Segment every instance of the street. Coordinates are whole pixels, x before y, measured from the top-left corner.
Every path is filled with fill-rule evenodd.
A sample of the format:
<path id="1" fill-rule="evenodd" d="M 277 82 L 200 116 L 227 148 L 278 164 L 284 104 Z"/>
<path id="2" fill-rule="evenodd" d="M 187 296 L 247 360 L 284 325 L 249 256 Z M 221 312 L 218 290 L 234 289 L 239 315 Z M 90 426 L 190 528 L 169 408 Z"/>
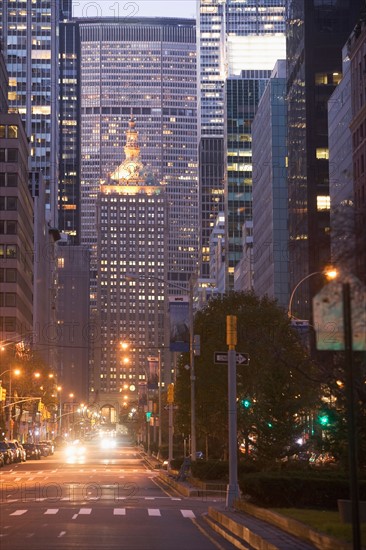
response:
<path id="1" fill-rule="evenodd" d="M 97 443 L 87 444 L 85 456 L 74 460 L 66 457 L 61 448 L 54 455 L 41 460 L 9 465 L 1 469 L 0 542 L 2 550 L 41 550 L 77 548 L 81 549 L 130 550 L 194 550 L 231 549 L 231 545 L 217 537 L 200 518 L 210 505 L 214 505 L 215 499 L 209 501 L 198 498 L 185 498 L 164 486 L 159 479 L 158 470 L 151 470 L 136 448 L 120 442 L 115 449 L 101 450 Z"/>

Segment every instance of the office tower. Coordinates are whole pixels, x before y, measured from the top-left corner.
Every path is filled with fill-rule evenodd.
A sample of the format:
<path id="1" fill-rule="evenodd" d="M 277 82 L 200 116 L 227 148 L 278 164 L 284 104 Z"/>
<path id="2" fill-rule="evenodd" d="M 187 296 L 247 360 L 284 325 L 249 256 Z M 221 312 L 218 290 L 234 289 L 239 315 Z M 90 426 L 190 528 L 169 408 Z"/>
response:
<path id="1" fill-rule="evenodd" d="M 329 187 L 328 136 L 327 103 L 341 77 L 342 65 L 342 48 L 358 19 L 363 0 L 347 0 L 338 3 L 318 2 L 309 2 L 305 0 L 289 0 L 287 6 L 287 36 L 288 142 L 289 163 L 288 168 L 290 263 L 290 289 L 294 287 L 304 276 L 324 270 L 330 260 L 330 210 Z M 306 281 L 298 289 L 294 305 L 298 318 L 309 319 L 311 314 L 310 299 L 324 282 L 320 276 L 313 276 Z"/>
<path id="2" fill-rule="evenodd" d="M 88 248 L 74 245 L 58 246 L 57 255 L 58 279 L 57 302 L 57 313 L 59 322 L 57 329 L 57 343 L 62 351 L 58 358 L 59 364 L 58 383 L 61 387 L 62 396 L 66 401 L 68 395 L 73 394 L 76 403 L 88 403 L 89 389 L 88 385 L 89 377 L 89 348 L 92 336 L 91 328 L 89 322 L 89 294 L 90 254 Z"/>
<path id="3" fill-rule="evenodd" d="M 355 274 L 355 233 L 353 173 L 352 149 L 352 136 L 350 128 L 352 117 L 352 105 L 351 66 L 349 54 L 349 43 L 342 48 L 342 78 L 332 94 L 328 102 L 328 132 L 329 154 L 329 194 L 330 198 L 331 258 L 332 264 L 336 265 L 340 263 L 347 266 Z M 326 160 L 328 154 L 328 150 L 324 148 L 323 155 Z"/>
<path id="4" fill-rule="evenodd" d="M 59 229 L 67 235 L 69 244 L 76 245 L 80 244 L 80 80 L 79 76 L 80 48 L 79 25 L 74 21 L 66 19 L 66 13 L 64 18 L 60 23 L 60 52 L 59 75 L 59 110 L 60 132 L 59 155 Z"/>
<path id="5" fill-rule="evenodd" d="M 3 49 L 9 75 L 9 112 L 18 112 L 25 123 L 26 134 L 30 140 L 31 149 L 30 160 L 30 169 L 42 172 L 46 185 L 48 217 L 51 227 L 57 227 L 57 194 L 58 172 L 57 168 L 58 136 L 58 34 L 59 0 L 45 0 L 38 2 L 15 0 L 16 1 L 3 0 L 0 12 L 0 30 Z"/>
<path id="6" fill-rule="evenodd" d="M 352 91 L 352 119 L 350 127 L 352 133 L 353 151 L 352 158 L 354 170 L 355 225 L 356 249 L 356 260 L 355 273 L 365 285 L 366 283 L 366 200 L 365 196 L 366 180 L 366 61 L 366 13 L 364 10 L 362 18 L 357 23 L 348 43 L 351 67 Z"/>
<path id="7" fill-rule="evenodd" d="M 256 294 L 261 297 L 267 296 L 278 301 L 278 304 L 287 310 L 289 299 L 288 268 L 288 244 L 287 215 L 288 208 L 287 187 L 287 173 L 286 169 L 287 153 L 286 141 L 287 131 L 286 76 L 286 60 L 279 60 L 274 69 L 265 91 L 259 103 L 258 109 L 252 125 L 253 175 L 253 208 L 254 290 Z"/>
<path id="8" fill-rule="evenodd" d="M 91 385 L 91 397 L 102 406 L 106 403 L 113 405 L 114 413 L 110 413 L 110 420 L 121 411 L 124 403 L 142 399 L 148 377 L 148 356 L 156 355 L 165 345 L 165 321 L 167 302 L 165 295 L 169 251 L 167 244 L 169 236 L 168 225 L 167 188 L 159 182 L 149 170 L 145 169 L 140 159 L 140 149 L 135 120 L 131 117 L 126 135 L 125 159 L 105 180 L 100 186 L 97 202 L 98 267 L 98 310 L 100 314 L 100 343 Z"/>
<path id="9" fill-rule="evenodd" d="M 18 342 L 24 338 L 30 339 L 32 334 L 33 294 L 33 204 L 28 187 L 28 164 L 29 148 L 27 139 L 20 116 L 15 113 L 7 113 L 7 75 L 2 52 L 0 51 L 1 110 L 0 115 L 0 341 Z"/>
<path id="10" fill-rule="evenodd" d="M 91 305 L 95 310 L 96 245 L 95 219 L 96 196 L 100 185 L 118 162 L 123 144 L 122 137 L 127 122 L 131 114 L 136 115 L 143 130 L 140 139 L 145 164 L 165 184 L 169 209 L 168 271 L 167 276 L 169 281 L 187 285 L 191 273 L 197 270 L 197 228 L 198 222 L 196 76 L 195 21 L 180 19 L 143 19 L 133 18 L 121 21 L 105 18 L 99 20 L 80 20 L 80 70 L 81 112 L 80 124 L 81 162 L 80 170 L 81 186 L 81 244 L 91 247 Z"/>
<path id="11" fill-rule="evenodd" d="M 45 202 L 46 198 L 45 183 L 42 173 L 32 171 L 29 175 L 29 188 L 33 201 L 34 250 L 33 257 L 33 325 L 32 348 L 52 372 L 56 373 L 58 369 L 58 355 L 59 350 L 58 326 L 55 279 L 57 281 L 57 267 L 56 262 L 57 244 L 60 239 L 58 228 L 50 227 L 47 218 Z"/>
<path id="12" fill-rule="evenodd" d="M 241 234 L 243 223 L 251 217 L 251 148 L 250 125 L 261 94 L 277 59 L 283 58 L 285 53 L 284 22 L 285 0 L 255 0 L 239 2 L 232 0 L 201 0 L 199 9 L 198 46 L 198 72 L 200 81 L 199 112 L 199 170 L 201 231 L 200 240 L 200 268 L 202 276 L 209 276 L 208 240 L 218 211 L 224 209 L 227 226 L 226 250 L 227 272 L 226 288 L 233 288 L 234 268 L 242 255 Z"/>

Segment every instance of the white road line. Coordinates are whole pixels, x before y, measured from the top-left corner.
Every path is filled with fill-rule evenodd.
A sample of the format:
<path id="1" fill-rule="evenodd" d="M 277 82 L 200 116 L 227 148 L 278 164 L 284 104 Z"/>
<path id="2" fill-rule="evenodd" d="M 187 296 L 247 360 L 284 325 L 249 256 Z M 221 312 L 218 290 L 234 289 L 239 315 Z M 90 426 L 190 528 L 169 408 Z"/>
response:
<path id="1" fill-rule="evenodd" d="M 151 516 L 161 516 L 160 510 L 158 509 L 153 509 L 149 508 L 148 511 L 148 515 Z"/>
<path id="2" fill-rule="evenodd" d="M 92 508 L 80 508 L 79 512 L 78 513 L 78 514 L 83 515 L 87 515 L 91 514 L 92 510 Z"/>
<path id="3" fill-rule="evenodd" d="M 26 533 L 26 538 L 30 538 L 34 536 L 34 533 L 28 533 L 27 535 Z"/>
<path id="4" fill-rule="evenodd" d="M 13 516 L 19 516 L 24 514 L 29 510 L 17 510 L 9 515 Z"/>
<path id="5" fill-rule="evenodd" d="M 49 514 L 47 515 L 53 515 L 58 513 L 59 511 L 58 507 L 57 509 L 47 509 L 44 513 L 45 515 Z"/>
<path id="6" fill-rule="evenodd" d="M 181 498 L 177 497 L 171 497 L 171 500 L 174 501 L 181 501 Z"/>
<path id="7" fill-rule="evenodd" d="M 113 513 L 115 515 L 126 515 L 126 509 L 124 508 L 114 508 Z"/>
<path id="8" fill-rule="evenodd" d="M 66 531 L 61 531 L 58 536 L 58 538 L 59 538 L 65 535 L 66 533 Z"/>
<path id="9" fill-rule="evenodd" d="M 7 497 L 6 501 L 7 503 L 11 503 L 18 502 L 19 499 L 8 499 Z"/>
<path id="10" fill-rule="evenodd" d="M 181 509 L 181 514 L 182 512 L 183 517 L 188 518 L 195 518 L 195 515 L 193 511 L 191 510 L 187 510 Z"/>
<path id="11" fill-rule="evenodd" d="M 15 478 L 14 481 L 16 482 L 22 479 L 21 477 L 17 477 L 19 478 Z"/>
<path id="12" fill-rule="evenodd" d="M 147 500 L 155 500 L 155 497 L 144 497 L 146 501 Z"/>

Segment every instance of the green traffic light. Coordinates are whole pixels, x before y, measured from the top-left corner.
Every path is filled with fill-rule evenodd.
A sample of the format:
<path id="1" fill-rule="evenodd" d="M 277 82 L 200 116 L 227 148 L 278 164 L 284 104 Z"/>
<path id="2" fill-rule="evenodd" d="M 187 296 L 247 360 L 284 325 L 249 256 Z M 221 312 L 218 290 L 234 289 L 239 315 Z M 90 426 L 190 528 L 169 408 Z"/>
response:
<path id="1" fill-rule="evenodd" d="M 241 403 L 243 407 L 249 409 L 251 405 L 251 401 L 248 399 L 243 399 L 241 402 Z"/>
<path id="2" fill-rule="evenodd" d="M 321 425 L 322 426 L 328 426 L 329 424 L 329 416 L 327 414 L 323 414 L 319 416 L 319 422 Z"/>

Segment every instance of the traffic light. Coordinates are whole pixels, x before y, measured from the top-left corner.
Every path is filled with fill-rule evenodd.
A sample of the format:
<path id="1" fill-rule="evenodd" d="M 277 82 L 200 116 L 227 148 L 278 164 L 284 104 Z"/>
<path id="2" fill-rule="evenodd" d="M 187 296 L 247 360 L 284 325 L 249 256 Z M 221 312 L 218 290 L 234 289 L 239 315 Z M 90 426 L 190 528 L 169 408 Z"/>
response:
<path id="1" fill-rule="evenodd" d="M 319 424 L 323 427 L 328 427 L 330 423 L 330 421 L 329 414 L 326 412 L 320 412 L 318 418 Z"/>
<path id="2" fill-rule="evenodd" d="M 146 422 L 150 422 L 151 416 L 152 416 L 152 412 L 148 411 L 147 413 L 146 411 Z"/>
<path id="3" fill-rule="evenodd" d="M 241 400 L 241 404 L 243 408 L 248 409 L 251 407 L 251 400 L 248 398 L 246 398 Z"/>
<path id="4" fill-rule="evenodd" d="M 6 400 L 6 388 L 0 387 L 0 401 L 5 402 Z"/>
<path id="5" fill-rule="evenodd" d="M 169 404 L 173 404 L 174 402 L 174 383 L 170 383 L 168 386 L 167 391 L 167 403 Z"/>

